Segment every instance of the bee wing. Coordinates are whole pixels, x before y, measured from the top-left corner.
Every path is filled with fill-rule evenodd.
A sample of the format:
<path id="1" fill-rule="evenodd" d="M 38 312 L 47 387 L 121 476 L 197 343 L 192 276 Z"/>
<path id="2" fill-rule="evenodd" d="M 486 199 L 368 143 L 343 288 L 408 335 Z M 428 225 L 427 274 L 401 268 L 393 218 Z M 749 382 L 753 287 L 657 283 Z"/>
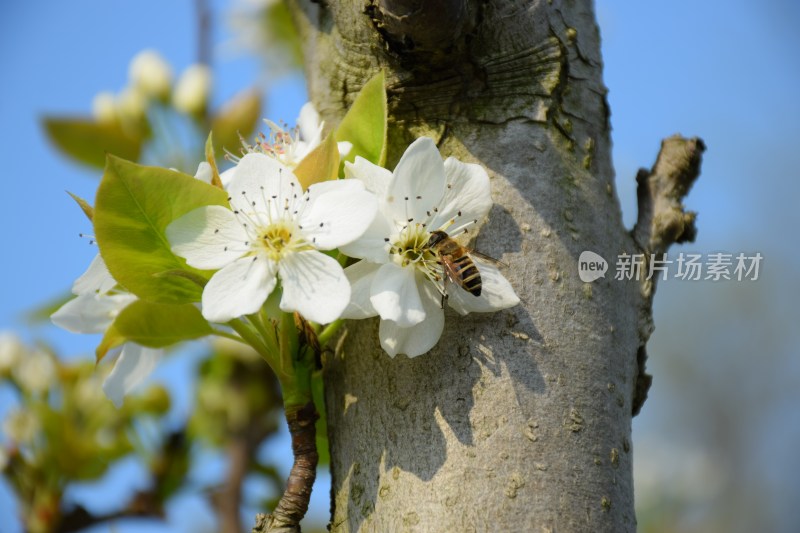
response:
<path id="1" fill-rule="evenodd" d="M 457 285 L 461 286 L 460 275 L 453 262 L 449 259 L 443 259 L 441 262 L 447 280 Z"/>
<path id="2" fill-rule="evenodd" d="M 485 261 L 490 263 L 504 267 L 508 267 L 507 264 L 492 257 L 472 249 L 470 249 L 469 254 L 474 257 Z"/>

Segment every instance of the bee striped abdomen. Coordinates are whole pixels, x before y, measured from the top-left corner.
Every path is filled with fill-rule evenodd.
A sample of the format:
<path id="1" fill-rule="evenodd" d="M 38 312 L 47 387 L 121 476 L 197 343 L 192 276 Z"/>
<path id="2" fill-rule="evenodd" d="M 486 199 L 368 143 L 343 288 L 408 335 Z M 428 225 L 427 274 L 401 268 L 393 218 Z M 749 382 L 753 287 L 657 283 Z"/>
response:
<path id="1" fill-rule="evenodd" d="M 468 255 L 463 255 L 454 261 L 459 273 L 461 281 L 461 286 L 470 293 L 476 296 L 480 296 L 482 286 L 482 282 L 479 271 L 474 263 Z"/>

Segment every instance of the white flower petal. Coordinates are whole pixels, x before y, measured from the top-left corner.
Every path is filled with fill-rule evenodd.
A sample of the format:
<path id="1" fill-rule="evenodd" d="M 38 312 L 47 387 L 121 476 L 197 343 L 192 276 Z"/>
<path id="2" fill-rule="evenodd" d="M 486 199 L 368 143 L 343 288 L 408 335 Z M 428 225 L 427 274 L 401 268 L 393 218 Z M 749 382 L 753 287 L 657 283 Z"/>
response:
<path id="1" fill-rule="evenodd" d="M 195 178 L 206 183 L 211 184 L 213 174 L 211 165 L 206 161 L 200 163 L 195 174 Z"/>
<path id="2" fill-rule="evenodd" d="M 102 388 L 108 398 L 119 408 L 122 404 L 125 395 L 149 376 L 164 352 L 160 349 L 147 348 L 130 342 L 123 345 L 122 351 L 112 370 L 103 383 Z"/>
<path id="3" fill-rule="evenodd" d="M 235 168 L 235 172 L 227 187 L 231 198 L 231 207 L 235 210 L 241 210 L 248 214 L 257 213 L 261 214 L 261 223 L 267 223 L 267 212 L 272 218 L 277 218 L 287 204 L 293 205 L 296 198 L 302 197 L 302 189 L 299 182 L 293 173 L 285 166 L 276 160 L 264 154 L 258 153 L 249 153 L 243 156 Z"/>
<path id="4" fill-rule="evenodd" d="M 136 296 L 127 293 L 110 295 L 105 294 L 85 293 L 69 301 L 51 315 L 51 319 L 54 324 L 68 331 L 75 333 L 102 333 L 109 327 L 119 312 L 132 302 L 136 300 Z"/>
<path id="5" fill-rule="evenodd" d="M 281 310 L 289 312 L 298 311 L 305 319 L 322 324 L 329 323 L 339 318 L 349 301 L 351 292 L 350 285 L 339 263 L 333 258 L 315 250 L 309 250 L 290 254 L 283 258 L 279 265 L 283 294 L 280 305 Z"/>
<path id="6" fill-rule="evenodd" d="M 310 199 L 297 220 L 307 241 L 311 241 L 314 247 L 324 250 L 332 249 L 350 242 L 363 235 L 374 218 L 378 209 L 376 196 L 365 190 L 363 184 L 357 180 L 336 180 L 310 185 L 308 192 Z"/>
<path id="7" fill-rule="evenodd" d="M 463 163 L 454 158 L 450 157 L 444 163 L 447 185 L 443 197 L 436 214 L 429 223 L 429 227 L 433 229 L 440 228 L 451 220 L 455 221 L 445 229 L 451 235 L 456 235 L 465 229 L 473 230 L 484 221 L 492 206 L 491 191 L 489 178 L 484 168 L 476 164 Z"/>
<path id="8" fill-rule="evenodd" d="M 426 316 L 425 320 L 413 326 L 406 328 L 401 327 L 394 321 L 382 320 L 379 327 L 379 334 L 381 345 L 386 352 L 392 357 L 398 354 L 405 354 L 409 357 L 414 357 L 426 353 L 435 346 L 441 336 L 444 326 L 444 313 L 440 306 L 441 300 L 439 293 L 431 282 L 426 281 L 421 284 L 422 301 Z"/>
<path id="9" fill-rule="evenodd" d="M 230 183 L 235 175 L 236 167 L 231 168 L 226 170 L 220 174 L 220 179 L 222 183 L 224 188 L 227 190 Z"/>
<path id="10" fill-rule="evenodd" d="M 383 320 L 390 320 L 396 322 L 399 327 L 407 328 L 416 324 L 426 319 L 425 312 L 418 289 L 415 269 L 410 267 L 404 268 L 392 263 L 386 263 L 380 267 L 374 278 L 371 288 L 371 294 L 370 301 Z"/>
<path id="11" fill-rule="evenodd" d="M 351 286 L 351 296 L 348 305 L 342 314 L 341 318 L 352 319 L 362 319 L 376 316 L 377 312 L 374 308 L 370 300 L 371 290 L 371 285 L 374 277 L 381 265 L 362 260 L 344 269 L 344 272 Z"/>
<path id="12" fill-rule="evenodd" d="M 213 275 L 205 287 L 202 296 L 202 314 L 207 320 L 220 323 L 224 323 L 234 318 L 258 311 L 275 286 L 277 281 L 276 277 L 277 265 L 268 258 L 261 256 L 247 256 L 239 259 L 226 266 Z"/>
<path id="13" fill-rule="evenodd" d="M 311 150 L 320 144 L 323 126 L 320 122 L 320 117 L 318 113 L 311 102 L 307 102 L 301 108 L 297 122 L 301 139 L 308 145 L 308 150 Z"/>
<path id="14" fill-rule="evenodd" d="M 222 206 L 212 205 L 198 208 L 170 223 L 166 229 L 166 235 L 175 254 L 185 258 L 188 264 L 196 268 L 205 269 L 219 269 L 242 256 L 248 249 L 244 244 L 248 239 L 247 232 L 237 220 L 233 212 Z"/>
<path id="15" fill-rule="evenodd" d="M 73 294 L 79 295 L 83 294 L 94 293 L 104 294 L 113 288 L 117 283 L 111 275 L 106 266 L 101 256 L 98 253 L 93 259 L 88 268 L 73 284 L 72 289 Z"/>
<path id="16" fill-rule="evenodd" d="M 433 140 L 429 138 L 423 137 L 413 142 L 406 150 L 394 171 L 392 180 L 387 191 L 386 204 L 394 220 L 405 224 L 409 219 L 419 222 L 425 221 L 429 218 L 427 214 L 439 205 L 443 195 L 445 186 L 444 164 Z"/>
<path id="17" fill-rule="evenodd" d="M 452 283 L 447 287 L 449 305 L 460 314 L 465 315 L 471 312 L 492 312 L 512 307 L 519 303 L 519 299 L 508 281 L 502 274 L 496 266 L 487 262 L 483 262 L 472 257 L 481 275 L 482 288 L 480 296 L 476 297 Z"/>
<path id="18" fill-rule="evenodd" d="M 337 148 L 341 159 L 342 158 L 346 157 L 352 149 L 353 145 L 347 141 L 341 141 L 337 143 Z"/>
<path id="19" fill-rule="evenodd" d="M 392 173 L 388 170 L 384 168 L 373 164 L 360 156 L 356 156 L 354 163 L 346 162 L 344 168 L 345 178 L 356 179 L 363 182 L 367 190 L 375 194 L 379 199 L 383 200 L 385 196 L 392 178 Z"/>
<path id="20" fill-rule="evenodd" d="M 358 238 L 352 242 L 339 246 L 339 250 L 346 255 L 350 257 L 364 259 L 379 263 L 385 263 L 389 261 L 389 251 L 392 243 L 386 238 L 391 239 L 396 232 L 391 221 L 379 210 L 371 223 L 363 234 Z"/>

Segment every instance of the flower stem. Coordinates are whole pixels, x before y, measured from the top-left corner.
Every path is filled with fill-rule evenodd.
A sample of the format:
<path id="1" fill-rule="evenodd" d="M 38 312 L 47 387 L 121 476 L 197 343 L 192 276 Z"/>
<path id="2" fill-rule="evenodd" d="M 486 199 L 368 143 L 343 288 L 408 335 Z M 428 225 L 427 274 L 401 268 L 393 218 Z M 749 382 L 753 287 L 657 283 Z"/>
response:
<path id="1" fill-rule="evenodd" d="M 272 362 L 270 361 L 272 358 L 268 348 L 251 325 L 239 319 L 234 319 L 227 323 L 241 336 L 241 337 L 246 343 L 252 347 L 272 366 Z"/>
<path id="2" fill-rule="evenodd" d="M 325 327 L 318 335 L 318 341 L 320 346 L 324 348 L 324 347 L 339 330 L 344 324 L 344 320 L 340 319 L 336 320 Z"/>
<path id="3" fill-rule="evenodd" d="M 213 335 L 233 340 L 244 344 L 249 345 L 249 343 L 244 340 L 240 335 L 236 335 L 222 330 L 215 329 L 211 330 Z"/>

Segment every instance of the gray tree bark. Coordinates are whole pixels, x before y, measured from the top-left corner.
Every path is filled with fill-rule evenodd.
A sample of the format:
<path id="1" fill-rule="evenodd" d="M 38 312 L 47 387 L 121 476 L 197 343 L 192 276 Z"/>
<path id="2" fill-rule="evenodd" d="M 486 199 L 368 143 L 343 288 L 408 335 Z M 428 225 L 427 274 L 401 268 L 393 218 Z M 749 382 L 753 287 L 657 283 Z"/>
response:
<path id="1" fill-rule="evenodd" d="M 635 531 L 630 420 L 642 402 L 649 382 L 644 372 L 644 345 L 653 327 L 649 314 L 654 284 L 614 280 L 614 261 L 620 253 L 651 253 L 693 236 L 693 219 L 679 205 L 696 174 L 703 143 L 676 138 L 676 172 L 656 168 L 640 176 L 642 207 L 650 210 L 632 233 L 623 228 L 610 157 L 609 113 L 603 81 L 599 34 L 590 0 L 362 0 L 289 2 L 304 43 L 310 95 L 329 127 L 339 122 L 362 85 L 381 68 L 386 72 L 390 115 L 389 169 L 414 137 L 433 136 L 443 154 L 483 165 L 491 176 L 495 204 L 475 248 L 508 264 L 506 274 L 523 302 L 515 308 L 491 315 L 449 316 L 442 339 L 433 351 L 417 358 L 389 358 L 379 347 L 376 320 L 352 324 L 342 350 L 326 362 L 326 389 L 332 472 L 332 531 Z M 583 250 L 592 250 L 610 261 L 610 273 L 593 283 L 582 283 L 577 272 L 578 257 Z M 665 236 L 654 222 L 666 208 L 685 225 Z M 675 202 L 657 202 L 668 188 Z M 682 178 L 685 188 L 665 186 Z"/>

